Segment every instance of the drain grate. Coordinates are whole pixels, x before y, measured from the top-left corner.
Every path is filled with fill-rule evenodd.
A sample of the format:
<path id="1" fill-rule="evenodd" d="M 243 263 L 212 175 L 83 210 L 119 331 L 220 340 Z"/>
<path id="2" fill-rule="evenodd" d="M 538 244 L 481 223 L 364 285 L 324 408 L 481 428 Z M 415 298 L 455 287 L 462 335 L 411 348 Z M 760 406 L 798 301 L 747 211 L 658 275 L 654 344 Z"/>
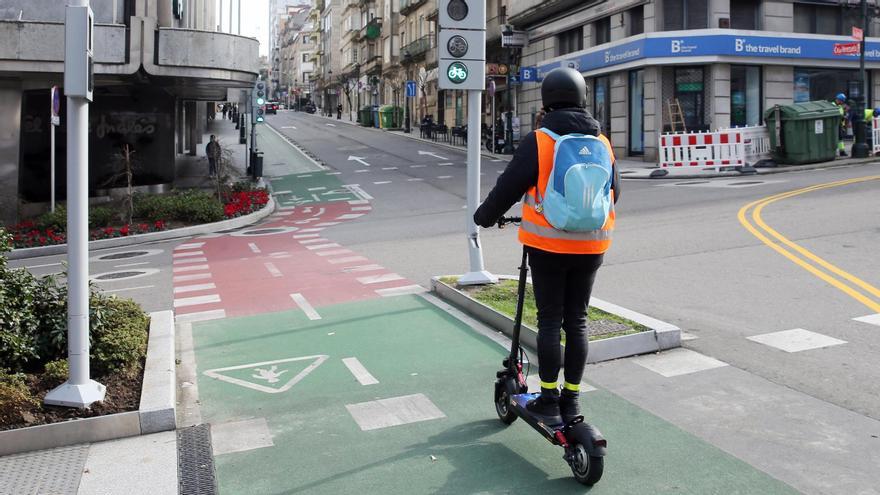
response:
<path id="1" fill-rule="evenodd" d="M 178 469 L 179 495 L 214 495 L 218 493 L 216 481 L 211 442 L 210 427 L 207 423 L 177 430 L 178 454 Z"/>
<path id="2" fill-rule="evenodd" d="M 674 184 L 674 185 L 681 186 L 697 185 L 702 184 L 706 184 L 711 183 L 708 181 L 692 181 L 688 182 L 683 182 Z"/>
<path id="3" fill-rule="evenodd" d="M 729 186 L 732 187 L 738 186 L 742 186 L 755 185 L 764 184 L 764 182 L 762 181 L 747 181 L 743 182 L 738 182 L 726 184 Z"/>

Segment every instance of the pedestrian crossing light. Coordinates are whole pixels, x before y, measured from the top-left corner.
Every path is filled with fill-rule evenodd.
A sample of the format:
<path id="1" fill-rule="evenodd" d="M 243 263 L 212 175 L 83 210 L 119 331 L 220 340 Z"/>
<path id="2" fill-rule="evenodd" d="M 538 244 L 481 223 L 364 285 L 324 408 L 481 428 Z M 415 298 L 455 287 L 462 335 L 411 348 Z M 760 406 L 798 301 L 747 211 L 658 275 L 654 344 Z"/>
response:
<path id="1" fill-rule="evenodd" d="M 485 89 L 486 1 L 480 0 L 438 0 L 439 26 L 439 39 L 440 89 L 481 90 Z"/>

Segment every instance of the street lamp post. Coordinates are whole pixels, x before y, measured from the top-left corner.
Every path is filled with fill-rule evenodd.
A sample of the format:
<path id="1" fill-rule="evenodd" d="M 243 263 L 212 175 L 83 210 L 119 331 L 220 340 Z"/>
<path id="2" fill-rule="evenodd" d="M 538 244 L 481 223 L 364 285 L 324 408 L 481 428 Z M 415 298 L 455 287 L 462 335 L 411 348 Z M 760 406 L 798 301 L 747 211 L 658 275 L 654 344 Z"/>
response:
<path id="1" fill-rule="evenodd" d="M 869 156 L 870 151 L 866 141 L 865 116 L 865 92 L 866 86 L 865 81 L 866 77 L 865 68 L 865 53 L 866 41 L 869 34 L 869 26 L 866 0 L 861 0 L 862 20 L 863 35 L 860 45 L 860 64 L 859 93 L 856 99 L 856 108 L 854 114 L 854 120 L 855 142 L 852 148 L 852 158 L 865 158 Z"/>

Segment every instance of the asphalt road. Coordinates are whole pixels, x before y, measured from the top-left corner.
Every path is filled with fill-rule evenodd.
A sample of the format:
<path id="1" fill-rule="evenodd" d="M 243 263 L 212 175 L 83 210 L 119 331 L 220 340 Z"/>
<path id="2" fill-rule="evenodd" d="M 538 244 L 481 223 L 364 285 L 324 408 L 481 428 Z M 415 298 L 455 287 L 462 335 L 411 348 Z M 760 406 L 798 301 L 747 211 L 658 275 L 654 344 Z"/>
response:
<path id="1" fill-rule="evenodd" d="M 614 245 L 607 255 L 593 292 L 596 296 L 676 324 L 695 337 L 686 346 L 784 386 L 875 419 L 880 419 L 880 340 L 876 336 L 880 327 L 852 320 L 876 312 L 777 253 L 749 232 L 737 219 L 738 210 L 746 204 L 774 194 L 838 180 L 875 175 L 880 168 L 870 165 L 729 179 L 675 181 L 624 180 Z M 325 236 L 377 260 L 410 279 L 426 285 L 432 275 L 460 273 L 468 268 L 464 231 L 466 168 L 464 152 L 301 113 L 283 112 L 267 121 L 338 171 L 344 184 L 357 184 L 372 197 L 372 214 L 329 230 Z M 880 281 L 880 262 L 875 255 L 880 236 L 875 217 L 880 208 L 879 181 L 868 181 L 787 198 L 767 207 L 762 219 L 793 241 L 866 282 Z M 849 343 L 805 352 L 789 353 L 751 341 L 745 337 L 801 328 Z M 514 229 L 482 231 L 486 267 L 494 273 L 514 273 L 520 256 Z M 483 158 L 482 195 L 486 195 L 506 163 Z"/>

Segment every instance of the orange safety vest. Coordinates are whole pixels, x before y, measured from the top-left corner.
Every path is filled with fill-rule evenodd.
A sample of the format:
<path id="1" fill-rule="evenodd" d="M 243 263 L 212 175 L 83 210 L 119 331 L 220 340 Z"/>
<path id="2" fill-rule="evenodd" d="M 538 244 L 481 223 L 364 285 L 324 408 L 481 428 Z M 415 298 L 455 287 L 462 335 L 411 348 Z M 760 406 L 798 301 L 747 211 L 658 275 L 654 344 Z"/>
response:
<path id="1" fill-rule="evenodd" d="M 539 172 L 537 185 L 528 190 L 523 202 L 522 221 L 518 234 L 519 240 L 525 245 L 553 253 L 572 254 L 601 254 L 607 251 L 611 243 L 611 236 L 615 223 L 615 213 L 613 205 L 614 192 L 612 189 L 612 208 L 605 225 L 599 230 L 584 232 L 571 232 L 556 229 L 546 220 L 541 212 L 536 199 L 538 189 L 542 192 L 540 198 L 544 196 L 553 166 L 555 145 L 554 139 L 542 132 L 534 132 L 537 139 Z M 600 134 L 598 137 L 606 144 L 613 164 L 614 158 L 612 146 L 606 137 Z"/>

